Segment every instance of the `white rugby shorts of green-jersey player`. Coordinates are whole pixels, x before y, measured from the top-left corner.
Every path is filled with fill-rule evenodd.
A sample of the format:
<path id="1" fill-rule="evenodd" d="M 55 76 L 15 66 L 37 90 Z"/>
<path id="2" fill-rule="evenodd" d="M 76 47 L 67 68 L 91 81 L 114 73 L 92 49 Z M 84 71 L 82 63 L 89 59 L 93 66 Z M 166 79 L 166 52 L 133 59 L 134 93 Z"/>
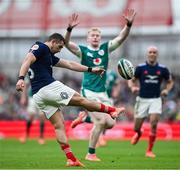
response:
<path id="1" fill-rule="evenodd" d="M 58 109 L 60 110 L 69 103 L 72 97 L 75 93 L 75 91 L 62 83 L 58 81 L 55 81 L 50 84 L 40 89 L 37 93 L 33 95 L 33 98 L 36 103 L 41 111 L 45 114 L 47 119 L 49 119 Z"/>
<path id="2" fill-rule="evenodd" d="M 156 98 L 142 98 L 138 96 L 136 97 L 135 112 L 134 114 L 135 118 L 143 118 L 148 117 L 149 114 L 161 114 L 162 112 L 162 99 L 160 97 Z"/>
<path id="3" fill-rule="evenodd" d="M 86 89 L 82 89 L 81 91 L 81 95 L 84 97 L 85 97 L 90 100 L 102 103 L 106 105 L 112 106 L 112 99 L 111 101 L 106 92 L 94 92 L 90 90 Z M 98 113 L 98 114 L 95 112 L 89 112 L 89 114 L 91 118 L 94 123 L 98 123 L 100 120 L 100 119 L 104 118 L 108 118 L 113 120 L 114 123 L 114 121 L 111 117 L 110 115 L 102 113 Z"/>

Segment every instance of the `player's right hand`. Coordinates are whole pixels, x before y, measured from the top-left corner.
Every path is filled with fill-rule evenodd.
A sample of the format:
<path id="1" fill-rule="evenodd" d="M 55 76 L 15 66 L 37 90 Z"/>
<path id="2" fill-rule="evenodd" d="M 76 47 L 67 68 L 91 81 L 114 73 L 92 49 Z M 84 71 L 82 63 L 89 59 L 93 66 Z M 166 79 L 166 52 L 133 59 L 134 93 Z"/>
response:
<path id="1" fill-rule="evenodd" d="M 19 91 L 23 91 L 24 87 L 25 87 L 25 83 L 24 80 L 21 79 L 17 81 L 19 82 L 16 83 L 16 90 Z"/>
<path id="2" fill-rule="evenodd" d="M 123 15 L 123 16 L 127 22 L 127 23 L 132 24 L 134 20 L 136 15 L 136 11 L 133 9 L 128 9 L 126 13 L 126 14 Z"/>
<path id="3" fill-rule="evenodd" d="M 93 68 L 92 69 L 92 73 L 99 74 L 101 76 L 104 74 L 105 70 L 103 68 L 99 67 L 95 67 Z"/>

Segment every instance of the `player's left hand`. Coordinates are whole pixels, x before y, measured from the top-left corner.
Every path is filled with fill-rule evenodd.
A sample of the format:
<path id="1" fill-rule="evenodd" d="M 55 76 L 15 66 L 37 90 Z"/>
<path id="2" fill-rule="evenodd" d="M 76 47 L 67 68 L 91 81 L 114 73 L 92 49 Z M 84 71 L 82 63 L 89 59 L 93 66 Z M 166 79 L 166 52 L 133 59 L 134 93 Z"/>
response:
<path id="1" fill-rule="evenodd" d="M 169 90 L 165 89 L 161 91 L 161 95 L 162 97 L 166 97 L 168 95 L 168 91 Z"/>
<path id="2" fill-rule="evenodd" d="M 126 14 L 123 15 L 123 16 L 127 22 L 127 23 L 132 24 L 135 18 L 136 14 L 136 13 L 134 9 L 128 9 Z"/>
<path id="3" fill-rule="evenodd" d="M 72 29 L 79 24 L 78 15 L 79 14 L 74 13 L 69 17 L 69 21 L 68 26 L 72 28 Z"/>
<path id="4" fill-rule="evenodd" d="M 105 70 L 102 68 L 98 67 L 94 67 L 93 69 L 92 67 L 92 73 L 98 74 L 98 75 L 102 76 L 104 74 Z"/>

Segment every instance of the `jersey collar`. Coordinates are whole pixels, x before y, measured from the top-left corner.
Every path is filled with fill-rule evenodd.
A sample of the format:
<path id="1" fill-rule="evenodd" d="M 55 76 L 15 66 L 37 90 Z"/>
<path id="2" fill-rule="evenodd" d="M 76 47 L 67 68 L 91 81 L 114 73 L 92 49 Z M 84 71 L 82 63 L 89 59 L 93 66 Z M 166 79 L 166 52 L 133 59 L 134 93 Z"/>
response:
<path id="1" fill-rule="evenodd" d="M 146 60 L 146 64 L 151 67 L 153 67 L 158 66 L 158 62 L 154 65 L 150 65 Z"/>
<path id="2" fill-rule="evenodd" d="M 99 49 L 100 48 L 96 49 L 95 49 L 89 45 L 88 44 L 87 48 L 92 51 L 98 51 Z"/>

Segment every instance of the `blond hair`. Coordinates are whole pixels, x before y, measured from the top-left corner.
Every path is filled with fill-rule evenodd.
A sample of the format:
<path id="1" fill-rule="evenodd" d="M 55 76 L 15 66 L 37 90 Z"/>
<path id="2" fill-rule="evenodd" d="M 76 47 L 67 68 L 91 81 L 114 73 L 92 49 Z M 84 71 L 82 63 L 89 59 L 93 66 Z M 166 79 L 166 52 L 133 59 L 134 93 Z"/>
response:
<path id="1" fill-rule="evenodd" d="M 101 32 L 100 28 L 96 27 L 92 27 L 88 30 L 88 34 L 91 32 L 96 31 L 100 33 L 101 35 Z"/>

